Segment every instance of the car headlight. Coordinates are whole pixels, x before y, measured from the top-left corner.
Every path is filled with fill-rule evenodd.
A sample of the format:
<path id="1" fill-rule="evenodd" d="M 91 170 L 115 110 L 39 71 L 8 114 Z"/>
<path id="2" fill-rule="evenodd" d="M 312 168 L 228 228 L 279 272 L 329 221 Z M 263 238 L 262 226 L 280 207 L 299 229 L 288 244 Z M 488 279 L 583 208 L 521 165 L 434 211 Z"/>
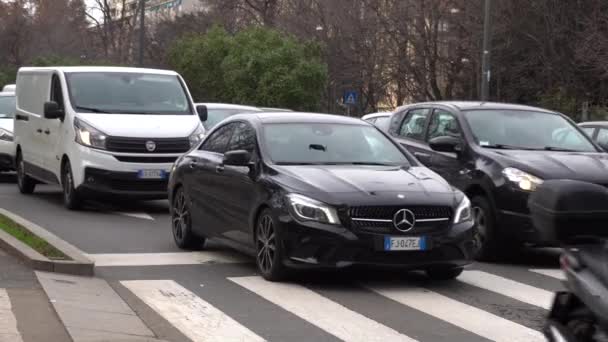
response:
<path id="1" fill-rule="evenodd" d="M 75 117 L 74 122 L 74 127 L 76 132 L 76 136 L 75 138 L 76 142 L 82 145 L 94 148 L 102 149 L 106 149 L 106 143 L 107 135 L 95 128 L 81 120 Z"/>
<path id="2" fill-rule="evenodd" d="M 526 191 L 533 191 L 544 182 L 539 178 L 518 169 L 514 168 L 506 168 L 501 172 L 508 180 L 516 184 L 519 189 Z"/>
<path id="3" fill-rule="evenodd" d="M 5 129 L 0 128 L 0 140 L 11 142 L 14 140 L 14 136 L 12 132 Z"/>
<path id="4" fill-rule="evenodd" d="M 199 143 L 203 138 L 205 134 L 205 129 L 200 123 L 197 127 L 189 137 L 190 145 L 192 147 L 193 147 Z"/>
<path id="5" fill-rule="evenodd" d="M 312 221 L 330 224 L 339 224 L 340 222 L 336 209 L 326 204 L 299 194 L 288 194 L 287 199 L 292 213 L 297 219 L 305 221 Z"/>
<path id="6" fill-rule="evenodd" d="M 465 195 L 464 194 L 463 198 L 457 208 L 455 214 L 453 223 L 456 224 L 464 222 L 472 219 L 472 214 L 471 203 L 467 196 Z"/>

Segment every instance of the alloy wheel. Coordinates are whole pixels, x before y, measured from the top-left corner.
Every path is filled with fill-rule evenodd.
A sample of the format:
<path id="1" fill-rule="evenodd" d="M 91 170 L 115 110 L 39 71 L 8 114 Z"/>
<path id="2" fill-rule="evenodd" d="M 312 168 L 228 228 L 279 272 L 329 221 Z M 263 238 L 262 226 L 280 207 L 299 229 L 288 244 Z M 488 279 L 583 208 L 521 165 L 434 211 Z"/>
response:
<path id="1" fill-rule="evenodd" d="M 476 238 L 481 246 L 485 241 L 487 237 L 487 223 L 486 216 L 484 210 L 480 207 L 473 207 L 473 215 L 476 226 Z"/>
<path id="2" fill-rule="evenodd" d="M 181 190 L 176 194 L 176 198 L 173 202 L 172 226 L 175 239 L 179 241 L 183 241 L 188 229 L 189 215 L 190 215 L 185 196 L 184 192 Z"/>
<path id="3" fill-rule="evenodd" d="M 266 214 L 259 222 L 257 233 L 257 259 L 260 269 L 265 273 L 270 273 L 273 269 L 276 250 L 276 244 L 274 224 L 272 218 Z"/>

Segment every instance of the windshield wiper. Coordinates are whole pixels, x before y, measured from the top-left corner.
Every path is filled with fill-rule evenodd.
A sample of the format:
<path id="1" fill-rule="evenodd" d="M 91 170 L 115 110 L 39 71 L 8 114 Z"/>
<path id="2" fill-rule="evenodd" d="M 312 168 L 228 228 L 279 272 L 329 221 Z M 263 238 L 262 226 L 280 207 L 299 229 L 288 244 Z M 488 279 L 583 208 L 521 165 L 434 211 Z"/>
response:
<path id="1" fill-rule="evenodd" d="M 542 148 L 544 149 L 543 150 L 550 151 L 554 151 L 571 152 L 581 152 L 576 150 L 564 148 L 552 146 L 546 146 Z"/>
<path id="2" fill-rule="evenodd" d="M 79 106 L 74 107 L 79 110 L 84 110 L 89 111 L 95 113 L 110 113 L 110 112 L 97 108 L 93 107 Z"/>
<path id="3" fill-rule="evenodd" d="M 494 149 L 515 150 L 531 150 L 533 149 L 529 148 L 517 146 L 502 144 L 487 144 L 489 145 L 484 145 L 480 147 Z"/>
<path id="4" fill-rule="evenodd" d="M 396 167 L 399 166 L 399 167 L 404 165 L 387 163 L 377 162 L 348 162 L 350 163 L 345 163 L 343 164 L 356 165 L 362 165 L 381 166 L 392 166 Z"/>

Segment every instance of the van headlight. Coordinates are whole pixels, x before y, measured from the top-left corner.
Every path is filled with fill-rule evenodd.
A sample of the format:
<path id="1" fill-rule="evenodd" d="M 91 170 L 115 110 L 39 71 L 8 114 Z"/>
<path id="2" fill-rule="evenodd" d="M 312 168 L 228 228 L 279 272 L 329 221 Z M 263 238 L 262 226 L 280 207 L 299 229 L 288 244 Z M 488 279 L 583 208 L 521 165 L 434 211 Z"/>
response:
<path id="1" fill-rule="evenodd" d="M 336 209 L 324 203 L 299 194 L 290 194 L 286 195 L 290 210 L 290 211 L 295 218 L 302 221 L 311 221 L 329 224 L 339 224 L 340 222 Z"/>
<path id="2" fill-rule="evenodd" d="M 192 147 L 193 147 L 199 143 L 203 138 L 205 134 L 205 130 L 203 126 L 200 124 L 198 124 L 197 127 L 189 137 L 190 145 Z"/>
<path id="3" fill-rule="evenodd" d="M 465 195 L 464 195 L 461 201 L 456 210 L 453 223 L 456 224 L 464 222 L 472 219 L 472 214 L 471 203 L 467 196 Z"/>
<path id="4" fill-rule="evenodd" d="M 77 118 L 74 118 L 74 126 L 76 134 L 75 140 L 78 143 L 85 146 L 100 149 L 106 149 L 106 143 L 107 135 L 104 133 L 93 127 L 89 124 Z"/>
<path id="5" fill-rule="evenodd" d="M 513 183 L 520 189 L 526 191 L 534 191 L 539 186 L 543 183 L 543 180 L 530 174 L 515 168 L 509 168 L 511 167 L 503 169 L 502 173 L 507 179 Z"/>
<path id="6" fill-rule="evenodd" d="M 11 142 L 15 139 L 14 138 L 13 132 L 7 130 L 2 128 L 0 128 L 0 140 L 5 141 Z"/>

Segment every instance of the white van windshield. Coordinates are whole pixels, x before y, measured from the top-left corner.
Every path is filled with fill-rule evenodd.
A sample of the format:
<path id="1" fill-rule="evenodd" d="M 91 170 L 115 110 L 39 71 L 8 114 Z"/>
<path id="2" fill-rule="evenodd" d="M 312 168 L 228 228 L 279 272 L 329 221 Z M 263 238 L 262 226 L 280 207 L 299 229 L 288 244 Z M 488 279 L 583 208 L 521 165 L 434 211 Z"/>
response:
<path id="1" fill-rule="evenodd" d="M 178 77 L 174 75 L 166 75 L 139 73 L 105 72 L 74 72 L 66 75 L 71 104 L 76 112 L 95 113 L 140 114 L 180 115 L 188 115 L 193 113 L 183 86 Z"/>

